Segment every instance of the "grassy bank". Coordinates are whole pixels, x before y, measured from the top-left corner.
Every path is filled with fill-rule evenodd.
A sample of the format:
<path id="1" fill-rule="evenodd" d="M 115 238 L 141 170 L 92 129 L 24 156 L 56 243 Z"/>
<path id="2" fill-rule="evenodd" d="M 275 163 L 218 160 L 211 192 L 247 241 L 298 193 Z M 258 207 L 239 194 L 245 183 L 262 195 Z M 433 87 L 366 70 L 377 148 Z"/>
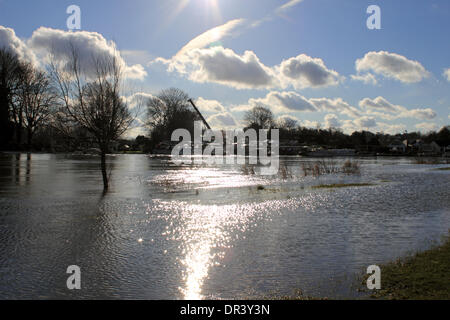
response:
<path id="1" fill-rule="evenodd" d="M 366 183 L 351 183 L 347 184 L 337 184 L 321 185 L 311 187 L 314 189 L 327 189 L 338 188 L 355 187 L 374 186 L 374 184 Z"/>
<path id="2" fill-rule="evenodd" d="M 430 299 L 437 300 L 450 300 L 450 234 L 446 239 L 443 245 L 418 253 L 411 257 L 403 259 L 381 266 L 381 281 L 382 289 L 377 292 L 371 297 L 381 299 L 412 300 L 426 300 Z"/>
<path id="3" fill-rule="evenodd" d="M 443 168 L 439 168 L 433 170 L 437 171 L 450 171 L 450 167 L 447 167 Z"/>

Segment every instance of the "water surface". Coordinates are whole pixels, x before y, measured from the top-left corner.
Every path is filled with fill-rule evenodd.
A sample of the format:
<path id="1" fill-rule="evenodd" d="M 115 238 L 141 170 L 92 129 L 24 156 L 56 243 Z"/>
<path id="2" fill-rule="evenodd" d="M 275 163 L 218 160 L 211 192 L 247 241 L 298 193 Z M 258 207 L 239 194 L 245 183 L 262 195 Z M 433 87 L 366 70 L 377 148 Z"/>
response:
<path id="1" fill-rule="evenodd" d="M 354 277 L 371 264 L 379 264 L 430 246 L 448 232 L 450 225 L 450 186 L 449 171 L 435 171 L 440 165 L 416 165 L 409 159 L 393 158 L 361 159 L 362 175 L 329 175 L 316 178 L 302 176 L 301 162 L 313 160 L 287 156 L 282 162 L 288 168 L 289 176 L 263 177 L 247 175 L 241 166 L 174 167 L 167 158 L 154 158 L 144 155 L 117 155 L 108 157 L 111 176 L 111 191 L 103 195 L 98 157 L 42 154 L 0 154 L 0 299 L 37 299 L 210 299 L 242 298 L 292 294 L 297 288 L 309 295 L 338 298 L 358 296 Z M 82 291 L 69 291 L 66 287 L 68 265 L 80 265 L 82 274 Z M 373 186 L 332 189 L 312 189 L 316 185 L 333 183 L 369 183 Z"/>

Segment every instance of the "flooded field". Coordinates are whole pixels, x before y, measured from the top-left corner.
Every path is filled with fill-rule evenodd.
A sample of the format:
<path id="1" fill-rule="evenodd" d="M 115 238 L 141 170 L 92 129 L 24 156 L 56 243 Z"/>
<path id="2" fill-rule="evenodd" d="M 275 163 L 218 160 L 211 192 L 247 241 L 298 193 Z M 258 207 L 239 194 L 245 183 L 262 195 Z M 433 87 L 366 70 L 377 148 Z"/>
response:
<path id="1" fill-rule="evenodd" d="M 41 154 L 0 154 L 0 299 L 82 299 L 204 299 L 251 298 L 292 294 L 299 288 L 307 295 L 337 298 L 358 297 L 354 278 L 372 264 L 379 264 L 430 246 L 448 232 L 450 225 L 450 171 L 435 170 L 449 165 L 419 165 L 406 158 L 359 158 L 360 174 L 347 175 L 340 173 L 306 177 L 302 169 L 312 158 L 282 157 L 282 173 L 275 177 L 262 177 L 241 166 L 174 167 L 167 158 L 154 158 L 144 155 L 116 155 L 108 158 L 111 174 L 111 190 L 104 196 L 98 158 L 81 156 Z M 68 291 L 66 268 L 71 265 L 81 266 L 82 291 Z M 346 159 L 337 159 L 335 165 L 341 167 Z"/>

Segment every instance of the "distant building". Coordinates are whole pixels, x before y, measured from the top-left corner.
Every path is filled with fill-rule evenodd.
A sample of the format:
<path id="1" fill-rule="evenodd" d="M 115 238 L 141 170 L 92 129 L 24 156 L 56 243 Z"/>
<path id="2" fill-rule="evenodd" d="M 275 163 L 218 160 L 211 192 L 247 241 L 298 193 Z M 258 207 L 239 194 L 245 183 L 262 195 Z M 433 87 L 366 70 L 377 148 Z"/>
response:
<path id="1" fill-rule="evenodd" d="M 418 151 L 420 154 L 431 155 L 436 155 L 441 153 L 442 152 L 441 147 L 434 141 L 428 144 L 424 143 L 423 143 L 418 147 Z"/>
<path id="2" fill-rule="evenodd" d="M 405 153 L 407 148 L 407 144 L 406 146 L 405 143 L 400 141 L 401 140 L 394 140 L 388 147 L 391 153 L 392 152 L 401 153 Z"/>

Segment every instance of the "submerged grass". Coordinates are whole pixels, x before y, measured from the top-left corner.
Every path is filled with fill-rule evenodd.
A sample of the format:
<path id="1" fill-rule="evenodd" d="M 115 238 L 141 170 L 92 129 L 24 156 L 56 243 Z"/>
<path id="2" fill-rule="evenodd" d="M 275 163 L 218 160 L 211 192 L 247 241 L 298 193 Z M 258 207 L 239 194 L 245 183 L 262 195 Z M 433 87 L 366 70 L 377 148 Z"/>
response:
<path id="1" fill-rule="evenodd" d="M 450 163 L 450 159 L 446 158 L 437 157 L 429 158 L 425 158 L 419 157 L 415 159 L 415 163 L 418 164 L 434 165 L 441 164 L 448 164 Z"/>
<path id="2" fill-rule="evenodd" d="M 432 170 L 439 171 L 450 171 L 450 167 L 444 167 L 446 168 L 440 168 L 434 169 Z"/>
<path id="3" fill-rule="evenodd" d="M 338 166 L 338 162 L 333 159 L 324 159 L 311 162 L 306 162 L 302 163 L 302 170 L 305 177 L 310 175 L 316 177 L 323 175 L 330 174 L 336 174 L 343 173 L 349 175 L 359 175 L 361 172 L 361 166 L 359 162 L 350 160 L 345 161 L 342 166 Z"/>
<path id="4" fill-rule="evenodd" d="M 321 185 L 311 187 L 314 189 L 327 189 L 336 188 L 355 187 L 374 186 L 374 184 L 366 183 L 351 183 L 347 184 L 337 184 Z"/>
<path id="5" fill-rule="evenodd" d="M 296 289 L 294 294 L 290 296 L 286 295 L 279 295 L 265 296 L 259 299 L 266 300 L 272 300 L 291 301 L 297 301 L 302 300 L 300 301 L 319 300 L 329 300 L 329 298 L 325 297 L 317 297 L 305 295 L 302 291 L 302 290 L 298 289 L 297 291 Z"/>
<path id="6" fill-rule="evenodd" d="M 381 266 L 381 283 L 382 289 L 372 295 L 373 298 L 384 299 L 407 300 L 450 300 L 450 233 L 442 245 L 423 252 L 418 253 L 411 257 L 403 259 Z"/>

